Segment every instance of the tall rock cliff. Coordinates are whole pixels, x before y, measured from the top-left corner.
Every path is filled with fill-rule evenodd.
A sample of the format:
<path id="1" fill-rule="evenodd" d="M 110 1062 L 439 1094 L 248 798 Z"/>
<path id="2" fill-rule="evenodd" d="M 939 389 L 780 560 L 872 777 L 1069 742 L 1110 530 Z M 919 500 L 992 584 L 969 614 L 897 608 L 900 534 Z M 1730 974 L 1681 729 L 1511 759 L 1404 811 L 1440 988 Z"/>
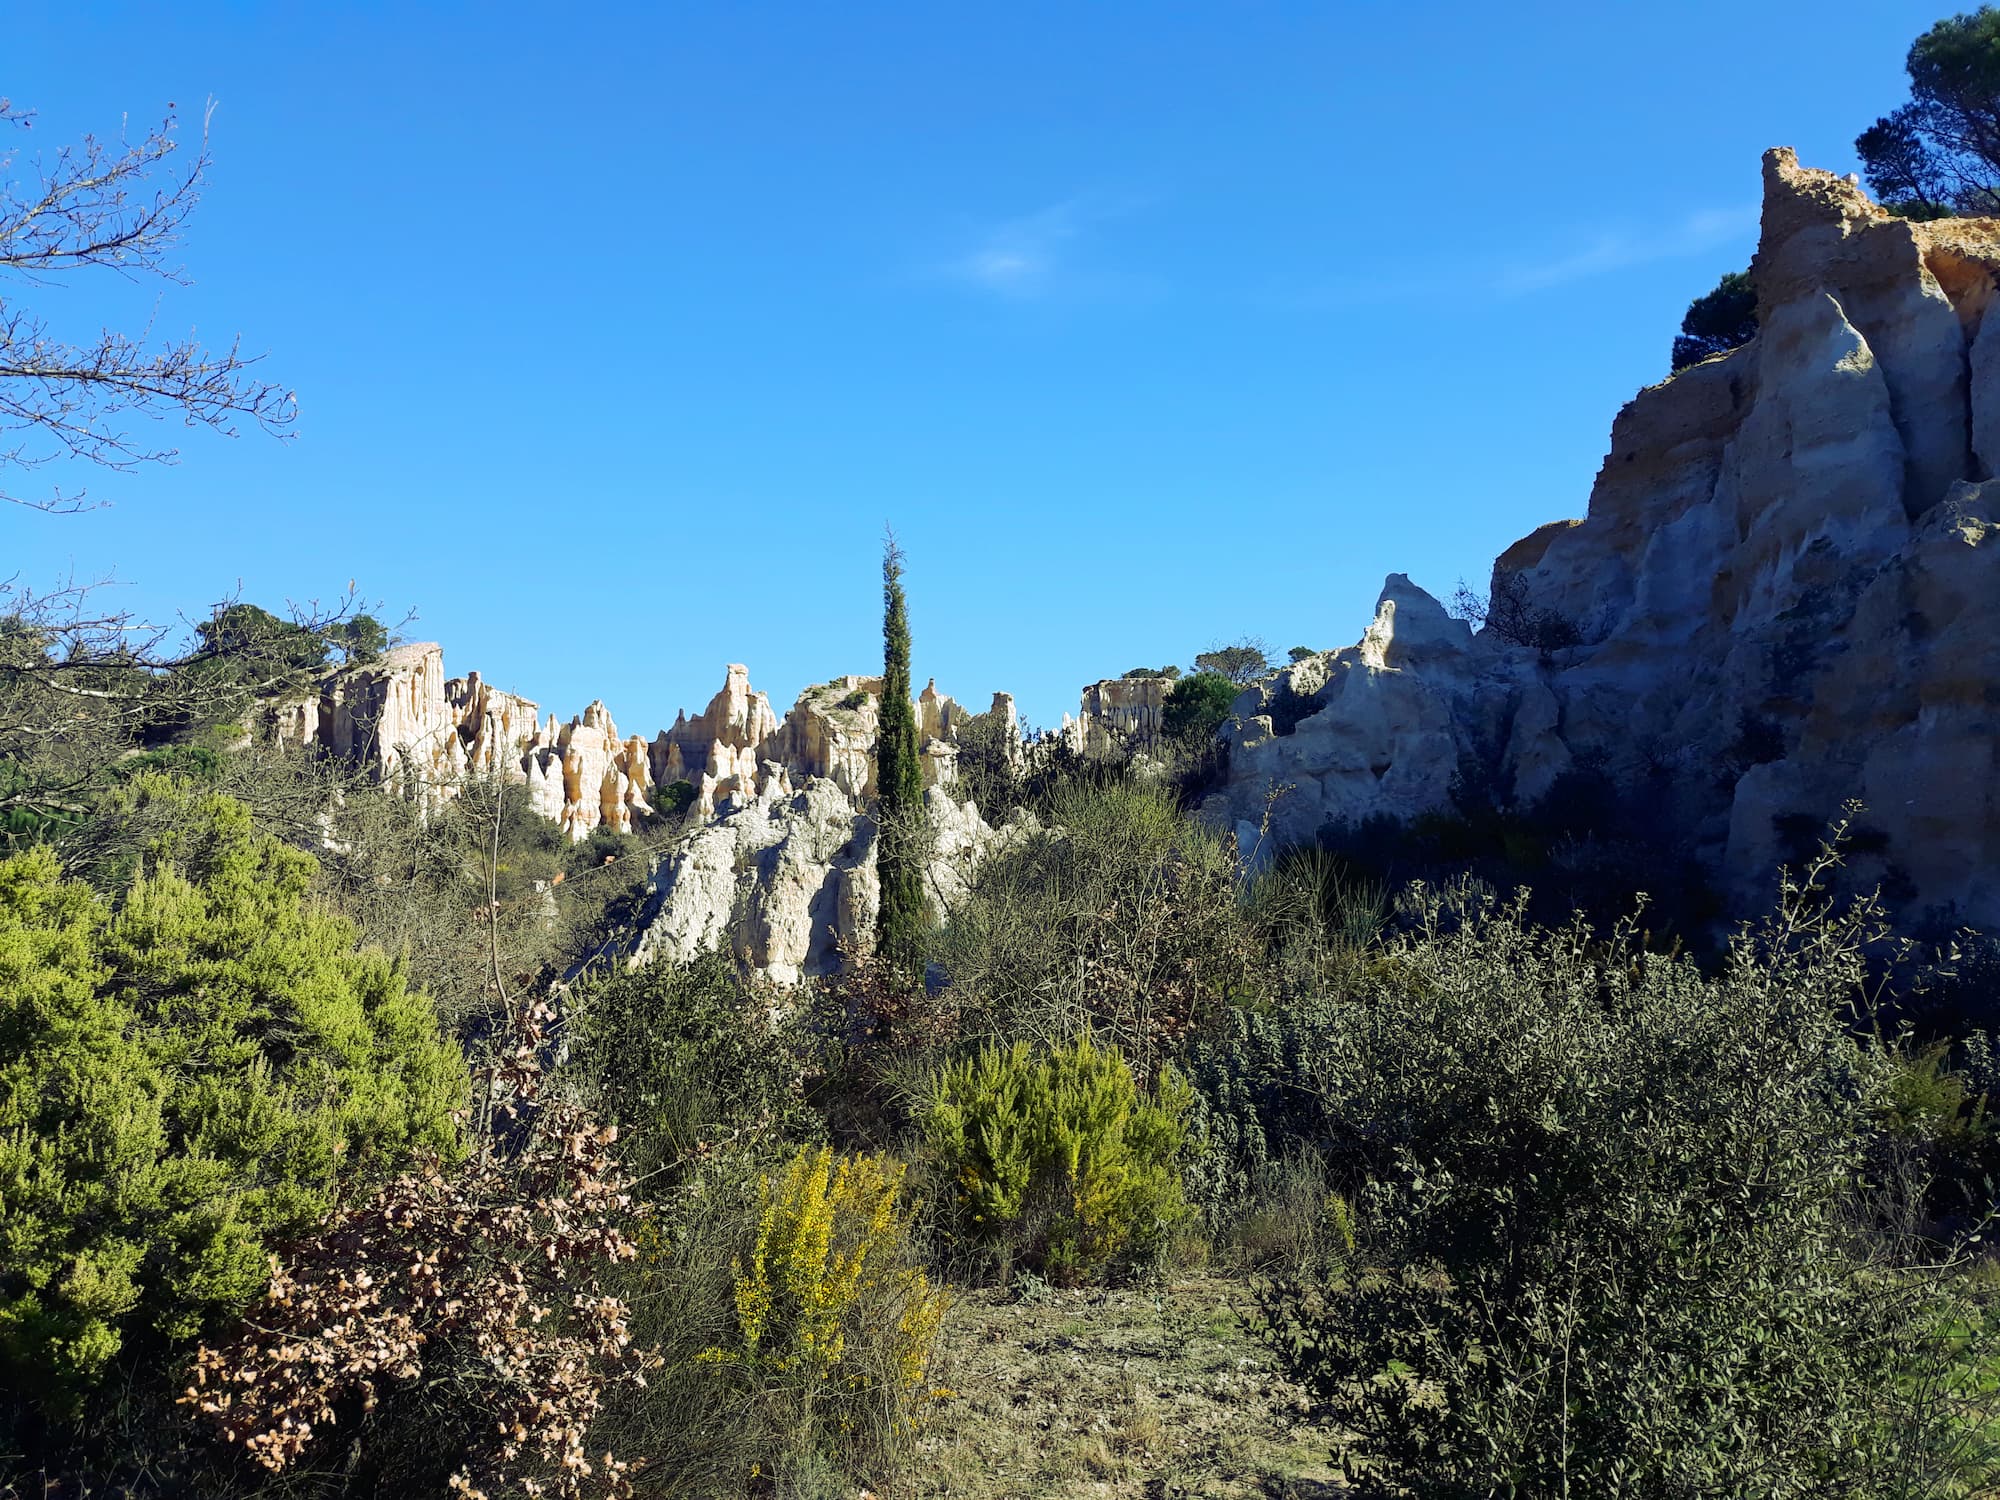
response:
<path id="1" fill-rule="evenodd" d="M 1360 645 L 1299 663 L 1247 691 L 1232 713 L 1230 777 L 1204 809 L 1249 847 L 1311 837 L 1326 824 L 1444 807 L 1455 775 L 1476 770 L 1521 803 L 1543 795 L 1574 765 L 1600 770 L 1683 830 L 1742 902 L 1763 899 L 1797 829 L 1825 823 L 1849 797 L 1866 802 L 1863 873 L 1886 881 L 1909 914 L 2000 922 L 2000 811 L 1994 798 L 2000 683 L 2000 318 L 1988 318 L 2000 263 L 2000 220 L 1910 222 L 1887 214 L 1847 180 L 1803 167 L 1783 148 L 1765 155 L 1761 240 L 1753 266 L 1761 332 L 1751 343 L 1644 390 L 1619 413 L 1584 519 L 1546 525 L 1503 552 L 1493 568 L 1494 615 L 1477 636 L 1406 579 L 1392 575 Z"/>

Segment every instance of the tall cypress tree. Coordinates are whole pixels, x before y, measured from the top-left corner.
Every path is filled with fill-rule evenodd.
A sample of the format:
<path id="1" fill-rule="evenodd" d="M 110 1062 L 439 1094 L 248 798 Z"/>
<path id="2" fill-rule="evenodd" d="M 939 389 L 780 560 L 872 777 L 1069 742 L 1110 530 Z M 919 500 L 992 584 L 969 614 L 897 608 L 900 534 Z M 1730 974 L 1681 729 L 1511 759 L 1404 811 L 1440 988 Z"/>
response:
<path id="1" fill-rule="evenodd" d="M 881 714 L 876 753 L 879 827 L 878 868 L 881 896 L 878 926 L 879 951 L 894 964 L 909 965 L 916 961 L 927 922 L 922 842 L 923 792 L 910 663 L 911 641 L 902 578 L 904 557 L 891 533 L 886 539 L 883 558 L 884 636 L 884 667 Z"/>

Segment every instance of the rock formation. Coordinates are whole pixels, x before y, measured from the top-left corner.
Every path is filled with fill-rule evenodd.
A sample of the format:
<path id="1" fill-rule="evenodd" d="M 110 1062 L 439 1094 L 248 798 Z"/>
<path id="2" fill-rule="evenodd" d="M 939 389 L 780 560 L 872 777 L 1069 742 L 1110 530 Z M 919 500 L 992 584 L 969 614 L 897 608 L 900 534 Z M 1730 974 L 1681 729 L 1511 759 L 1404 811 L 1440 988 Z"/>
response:
<path id="1" fill-rule="evenodd" d="M 530 807 L 580 841 L 596 828 L 673 834 L 653 861 L 651 897 L 632 950 L 636 962 L 662 954 L 679 960 L 726 941 L 745 964 L 784 984 L 830 969 L 841 946 L 866 948 L 875 922 L 873 796 L 881 678 L 845 676 L 806 690 L 781 722 L 740 663 L 728 666 L 724 686 L 700 715 L 683 714 L 654 740 L 622 736 L 601 700 L 564 725 L 529 701 L 491 688 L 476 674 L 447 680 L 440 646 L 421 643 L 396 647 L 373 663 L 331 672 L 313 697 L 272 710 L 279 738 L 352 760 L 376 780 L 432 805 L 455 796 L 469 778 L 496 773 L 525 787 Z M 930 876 L 933 898 L 946 906 L 996 837 L 971 803 L 953 799 L 961 737 L 990 729 L 1009 755 L 1020 755 L 1020 728 L 1011 696 L 997 693 L 985 714 L 972 715 L 931 683 L 916 701 L 927 799 L 937 841 Z M 655 789 L 685 780 L 695 792 L 683 827 L 652 820 Z"/>
<path id="2" fill-rule="evenodd" d="M 2000 587 L 2000 317 L 1990 317 L 2000 260 L 2000 219 L 1915 223 L 1887 214 L 1851 183 L 1768 152 L 1762 230 L 1754 265 L 1761 333 L 1750 343 L 1644 390 L 1619 413 L 1584 518 L 1538 527 L 1495 560 L 1489 617 L 1477 633 L 1402 575 L 1391 575 L 1356 646 L 1304 658 L 1245 690 L 1224 730 L 1229 770 L 1202 810 L 1257 857 L 1342 823 L 1440 810 L 1464 776 L 1520 806 L 1562 791 L 1568 772 L 1602 774 L 1673 829 L 1746 906 L 1768 898 L 1774 865 L 1853 797 L 1867 804 L 1855 873 L 1884 882 L 1909 916 L 2000 923 Z M 847 675 L 807 690 L 781 719 L 737 665 L 709 707 L 650 741 L 621 737 L 601 703 L 565 725 L 472 676 L 446 680 L 438 647 L 417 645 L 329 678 L 314 698 L 278 711 L 282 734 L 351 758 L 424 797 L 449 797 L 467 776 L 497 772 L 525 783 L 534 806 L 572 834 L 644 826 L 659 786 L 685 780 L 695 792 L 690 825 L 660 857 L 641 954 L 688 954 L 726 937 L 743 960 L 781 978 L 815 973 L 872 924 L 870 797 L 881 680 Z M 949 851 L 931 877 L 939 892 L 998 836 L 953 796 L 960 758 L 976 729 L 1020 753 L 1011 699 L 973 716 L 930 685 L 918 700 L 927 795 Z M 1124 677 L 1091 684 L 1063 736 L 1091 755 L 1143 752 L 1160 733 L 1168 680 Z"/>
<path id="3" fill-rule="evenodd" d="M 1494 615 L 1476 636 L 1402 576 L 1392 576 L 1360 646 L 1304 660 L 1249 689 L 1232 710 L 1229 778 L 1204 809 L 1249 848 L 1311 837 L 1325 824 L 1444 807 L 1455 774 L 1476 769 L 1523 804 L 1545 794 L 1571 766 L 1598 768 L 1686 833 L 1743 904 L 1763 900 L 1798 828 L 1824 825 L 1849 797 L 1867 803 L 1861 874 L 1883 879 L 1909 915 L 2000 922 L 2000 810 L 1993 791 L 2000 697 L 2000 318 L 1987 318 L 2000 265 L 2000 220 L 1904 221 L 1875 206 L 1857 187 L 1777 149 L 1765 155 L 1761 240 L 1751 272 L 1759 295 L 1759 337 L 1643 391 L 1619 413 L 1584 519 L 1545 525 L 1501 553 L 1493 572 Z"/>
<path id="4" fill-rule="evenodd" d="M 653 777 L 661 785 L 686 780 L 697 787 L 697 806 L 705 814 L 712 812 L 717 796 L 742 787 L 753 787 L 779 724 L 766 695 L 751 688 L 746 665 L 729 664 L 723 689 L 711 700 L 705 712 L 691 719 L 683 712 L 672 727 L 655 738 L 651 753 Z"/>
<path id="5" fill-rule="evenodd" d="M 424 800 L 452 795 L 466 777 L 512 765 L 537 733 L 537 704 L 490 688 L 475 672 L 462 679 L 446 679 L 441 647 L 434 643 L 410 643 L 393 648 L 373 662 L 330 673 L 313 697 L 280 705 L 272 711 L 275 732 L 285 742 L 315 746 L 365 768 L 379 783 L 400 785 Z"/>
<path id="6" fill-rule="evenodd" d="M 642 737 L 621 738 L 602 700 L 593 702 L 582 714 L 559 728 L 554 717 L 520 749 L 518 760 L 504 767 L 511 777 L 517 770 L 527 783 L 533 810 L 559 823 L 573 839 L 586 838 L 591 830 L 602 825 L 622 834 L 634 831 L 636 817 L 653 813 L 646 796 L 653 786 L 648 749 Z"/>
<path id="7" fill-rule="evenodd" d="M 1163 728 L 1165 700 L 1174 683 L 1166 677 L 1125 677 L 1101 680 L 1082 688 L 1079 716 L 1074 720 L 1065 715 L 1059 732 L 1077 753 L 1097 758 L 1141 751 L 1157 743 Z"/>
<path id="8" fill-rule="evenodd" d="M 842 948 L 865 951 L 872 945 L 881 894 L 876 873 L 877 839 L 874 820 L 829 777 L 815 777 L 795 792 L 782 768 L 754 794 L 731 793 L 712 819 L 678 842 L 657 861 L 631 962 L 684 961 L 712 948 L 728 946 L 741 965 L 786 986 L 837 969 Z M 935 908 L 948 912 L 980 860 L 1031 826 L 1021 821 L 997 831 L 987 826 L 971 802 L 956 803 L 945 788 L 932 786 L 924 797 L 936 846 L 926 876 Z"/>

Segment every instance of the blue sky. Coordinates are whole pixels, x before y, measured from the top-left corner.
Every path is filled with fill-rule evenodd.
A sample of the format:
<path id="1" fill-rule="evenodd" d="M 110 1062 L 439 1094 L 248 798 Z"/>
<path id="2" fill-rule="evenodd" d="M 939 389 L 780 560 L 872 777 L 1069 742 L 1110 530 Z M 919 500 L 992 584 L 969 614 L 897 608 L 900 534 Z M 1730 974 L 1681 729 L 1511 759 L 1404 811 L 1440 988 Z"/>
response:
<path id="1" fill-rule="evenodd" d="M 625 731 L 649 733 L 709 698 L 738 659 L 781 708 L 807 683 L 880 666 L 878 548 L 887 521 L 907 548 L 917 676 L 976 703 L 1006 687 L 1039 724 L 1074 708 L 1079 684 L 1252 632 L 1279 649 L 1357 640 L 1385 572 L 1404 571 L 1442 596 L 1539 522 L 1581 513 L 1617 406 L 1660 376 L 1684 305 L 1753 249 L 1761 149 L 1788 143 L 1810 164 L 1849 171 L 1853 135 L 1903 98 L 1902 53 L 1943 10 L 1931 4 L 1174 5 L 84 5 L 13 0 L 0 91 L 39 112 L 29 149 L 214 100 L 215 175 L 182 252 L 193 288 L 6 287 L 72 333 L 142 323 L 260 350 L 302 407 L 293 441 L 187 433 L 179 466 L 91 481 L 110 508 L 67 518 L 0 509 L 0 558 L 28 584 L 115 574 L 124 605 L 161 617 L 235 592 L 264 603 L 338 595 L 350 579 L 448 657 L 567 716 L 602 696 Z"/>

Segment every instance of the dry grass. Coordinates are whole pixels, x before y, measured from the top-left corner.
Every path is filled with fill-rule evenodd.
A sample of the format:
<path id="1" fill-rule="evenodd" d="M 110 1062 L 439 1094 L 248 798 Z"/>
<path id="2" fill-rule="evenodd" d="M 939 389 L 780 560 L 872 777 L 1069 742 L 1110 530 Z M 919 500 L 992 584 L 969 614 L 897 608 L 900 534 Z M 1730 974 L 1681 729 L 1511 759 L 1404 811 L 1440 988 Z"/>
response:
<path id="1" fill-rule="evenodd" d="M 1019 1496 L 1105 1500 L 1226 1500 L 1317 1500 L 1342 1494 L 1331 1459 L 1336 1433 L 1314 1420 L 1299 1390 L 1285 1381 L 1243 1324 L 1241 1284 L 1203 1276 L 1145 1289 L 1065 1292 L 1049 1289 L 1026 1301 L 993 1290 L 963 1293 L 947 1329 L 940 1375 L 951 1394 L 940 1402 L 905 1492 L 912 1496 L 980 1500 Z"/>

